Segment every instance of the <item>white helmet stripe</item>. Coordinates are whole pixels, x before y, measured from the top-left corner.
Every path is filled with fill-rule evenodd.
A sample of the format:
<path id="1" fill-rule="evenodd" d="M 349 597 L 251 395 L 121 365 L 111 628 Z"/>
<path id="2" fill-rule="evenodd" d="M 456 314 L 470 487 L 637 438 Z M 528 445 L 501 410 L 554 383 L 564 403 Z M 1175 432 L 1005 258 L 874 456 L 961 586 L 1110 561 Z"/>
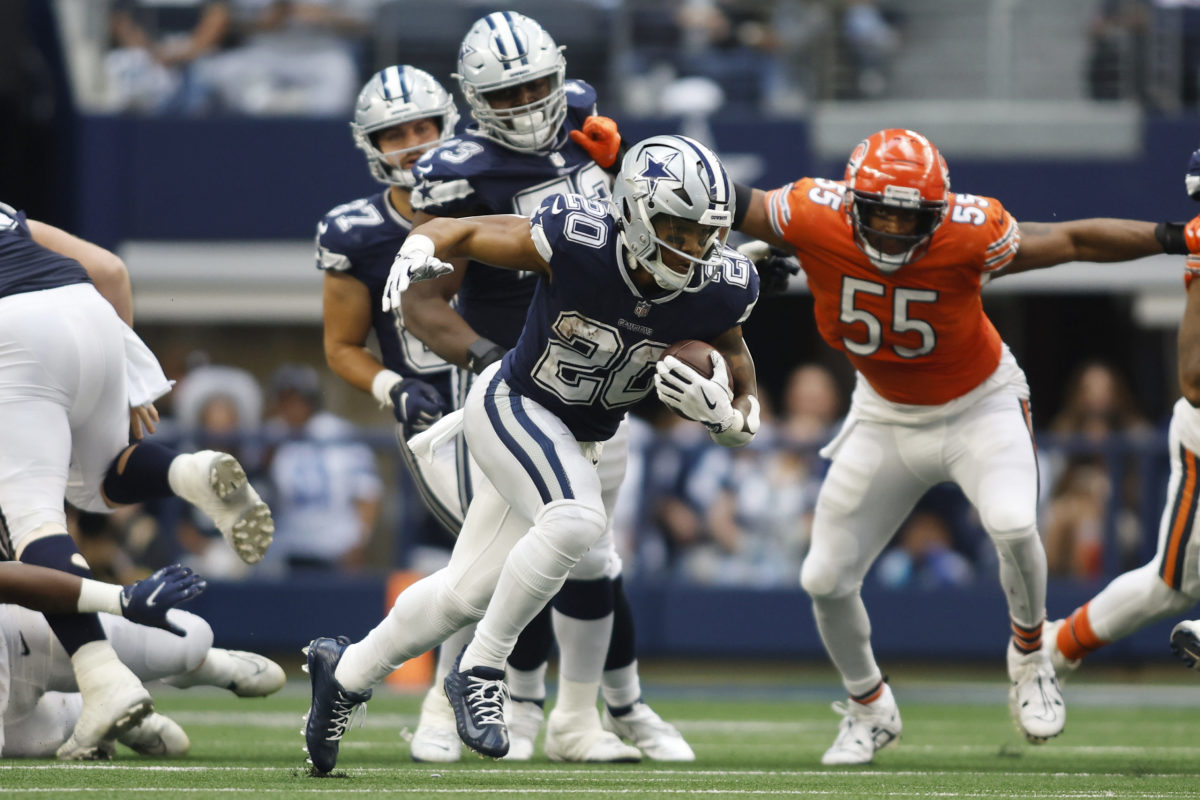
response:
<path id="1" fill-rule="evenodd" d="M 514 66 L 525 66 L 529 65 L 528 56 L 528 51 L 517 34 L 512 11 L 495 12 L 487 17 L 486 21 L 490 28 L 496 32 L 493 41 L 498 48 L 504 70 L 510 69 Z"/>
<path id="2" fill-rule="evenodd" d="M 725 170 L 714 164 L 709 152 L 696 147 L 692 141 L 686 137 L 679 137 L 682 143 L 698 156 L 705 169 L 705 176 L 707 184 L 710 188 L 711 201 L 716 204 L 728 205 L 730 201 L 730 189 L 728 176 Z"/>
<path id="3" fill-rule="evenodd" d="M 397 68 L 393 66 L 385 69 L 382 73 L 382 84 L 384 97 L 389 100 L 394 100 L 398 99 L 403 102 L 407 102 L 409 93 L 408 88 L 405 84 L 403 73 Z"/>

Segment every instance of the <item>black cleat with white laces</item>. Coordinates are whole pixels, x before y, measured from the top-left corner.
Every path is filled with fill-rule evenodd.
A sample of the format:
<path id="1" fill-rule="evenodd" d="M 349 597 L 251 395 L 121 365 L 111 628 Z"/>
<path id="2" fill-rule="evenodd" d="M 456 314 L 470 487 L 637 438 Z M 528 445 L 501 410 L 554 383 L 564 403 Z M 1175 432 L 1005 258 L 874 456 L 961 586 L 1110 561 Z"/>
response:
<path id="1" fill-rule="evenodd" d="M 334 677 L 336 667 L 344 651 L 351 642 L 344 635 L 336 638 L 323 637 L 313 640 L 305 650 L 312 689 L 312 701 L 306 720 L 305 734 L 306 748 L 315 771 L 321 774 L 330 772 L 336 764 L 340 741 L 349 726 L 354 710 L 371 698 L 372 690 L 356 693 L 345 690 Z"/>
<path id="2" fill-rule="evenodd" d="M 462 656 L 461 652 L 453 667 L 444 680 L 444 689 L 455 716 L 457 731 L 463 743 L 480 754 L 494 758 L 501 758 L 509 752 L 509 736 L 503 715 L 509 694 L 502 669 L 478 666 L 466 671 L 459 671 Z"/>

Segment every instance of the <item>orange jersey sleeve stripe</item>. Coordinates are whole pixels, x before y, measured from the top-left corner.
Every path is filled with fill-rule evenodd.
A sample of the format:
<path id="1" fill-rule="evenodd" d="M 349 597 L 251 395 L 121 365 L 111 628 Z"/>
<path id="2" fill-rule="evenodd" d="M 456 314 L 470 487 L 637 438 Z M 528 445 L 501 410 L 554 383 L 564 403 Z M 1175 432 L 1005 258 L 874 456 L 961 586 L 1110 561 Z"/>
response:
<path id="1" fill-rule="evenodd" d="M 1173 589 L 1181 590 L 1183 585 L 1186 548 L 1189 544 L 1196 515 L 1197 505 L 1197 455 L 1180 445 L 1180 456 L 1183 472 L 1179 487 L 1172 501 L 1171 525 L 1159 573 L 1163 581 Z"/>
<path id="2" fill-rule="evenodd" d="M 768 192 L 765 200 L 769 221 L 774 232 L 781 237 L 785 236 L 785 231 L 790 221 L 790 206 L 787 201 L 787 196 L 794 185 L 790 183 L 778 189 Z"/>

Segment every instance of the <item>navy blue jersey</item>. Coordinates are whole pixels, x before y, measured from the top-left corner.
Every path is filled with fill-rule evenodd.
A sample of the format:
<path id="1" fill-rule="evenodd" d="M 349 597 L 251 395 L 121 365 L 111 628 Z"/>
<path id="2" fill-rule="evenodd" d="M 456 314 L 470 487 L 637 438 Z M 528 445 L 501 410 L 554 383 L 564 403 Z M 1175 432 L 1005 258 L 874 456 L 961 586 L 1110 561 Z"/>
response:
<path id="1" fill-rule="evenodd" d="M 593 199 L 606 199 L 609 195 L 612 179 L 585 151 L 569 138 L 568 131 L 580 128 L 587 116 L 595 113 L 595 90 L 584 82 L 572 80 L 564 83 L 569 113 L 551 152 L 539 154 L 515 152 L 471 128 L 438 148 L 422 156 L 413 169 L 417 180 L 412 196 L 413 208 L 431 215 L 453 217 L 514 213 L 528 217 L 548 195 L 563 193 L 580 194 Z M 458 311 L 478 334 L 510 349 L 518 340 L 537 278 L 532 273 L 507 271 L 474 262 L 468 265 L 458 296 Z"/>
<path id="2" fill-rule="evenodd" d="M 79 262 L 43 246 L 34 241 L 23 211 L 18 211 L 0 202 L 0 297 L 55 288 L 62 286 L 91 282 L 87 272 Z"/>
<path id="3" fill-rule="evenodd" d="M 381 360 L 384 366 L 405 377 L 417 377 L 429 382 L 449 399 L 451 366 L 405 329 L 397 316 L 381 310 L 383 289 L 396 253 L 411 229 L 411 224 L 392 207 L 385 191 L 338 206 L 327 213 L 317 226 L 317 267 L 322 270 L 340 272 L 362 282 L 369 289 L 373 328 L 379 341 Z"/>
<path id="4" fill-rule="evenodd" d="M 579 441 L 602 441 L 612 437 L 627 409 L 652 390 L 655 363 L 669 344 L 686 339 L 710 341 L 746 320 L 757 301 L 759 278 L 750 261 L 731 248 L 726 248 L 721 270 L 705 288 L 695 293 L 682 293 L 660 304 L 639 293 L 618 254 L 616 225 L 607 205 L 578 195 L 561 195 L 545 200 L 530 220 L 533 239 L 552 270 L 551 280 L 539 279 L 526 324 L 516 347 L 506 355 L 499 374 L 517 392 L 532 399 L 561 418 Z"/>

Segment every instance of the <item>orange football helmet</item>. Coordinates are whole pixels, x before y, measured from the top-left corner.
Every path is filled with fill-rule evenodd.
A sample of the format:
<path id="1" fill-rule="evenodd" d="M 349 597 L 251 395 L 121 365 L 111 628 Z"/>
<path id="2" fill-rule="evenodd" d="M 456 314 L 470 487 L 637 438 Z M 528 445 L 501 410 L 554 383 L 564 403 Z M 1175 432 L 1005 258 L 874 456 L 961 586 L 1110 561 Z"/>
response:
<path id="1" fill-rule="evenodd" d="M 933 234 L 943 221 L 947 210 L 950 184 L 947 165 L 937 148 L 921 134 L 907 129 L 885 129 L 872 135 L 858 144 L 851 155 L 845 171 L 846 197 L 845 209 L 849 216 L 856 244 L 879 270 L 890 273 L 915 260 L 926 252 Z"/>

